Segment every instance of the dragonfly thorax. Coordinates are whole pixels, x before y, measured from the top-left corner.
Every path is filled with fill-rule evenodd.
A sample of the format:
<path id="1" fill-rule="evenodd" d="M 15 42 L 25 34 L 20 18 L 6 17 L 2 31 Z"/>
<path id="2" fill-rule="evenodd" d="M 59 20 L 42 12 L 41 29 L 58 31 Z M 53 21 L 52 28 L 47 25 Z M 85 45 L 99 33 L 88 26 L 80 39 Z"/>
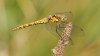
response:
<path id="1" fill-rule="evenodd" d="M 48 20 L 48 22 L 55 22 L 62 21 L 66 21 L 67 19 L 66 15 L 62 14 L 52 14 L 54 15 L 49 15 Z"/>
<path id="2" fill-rule="evenodd" d="M 59 20 L 58 21 L 59 16 L 58 18 L 54 13 L 53 15 L 49 15 L 48 20 L 48 22 L 58 22 Z"/>

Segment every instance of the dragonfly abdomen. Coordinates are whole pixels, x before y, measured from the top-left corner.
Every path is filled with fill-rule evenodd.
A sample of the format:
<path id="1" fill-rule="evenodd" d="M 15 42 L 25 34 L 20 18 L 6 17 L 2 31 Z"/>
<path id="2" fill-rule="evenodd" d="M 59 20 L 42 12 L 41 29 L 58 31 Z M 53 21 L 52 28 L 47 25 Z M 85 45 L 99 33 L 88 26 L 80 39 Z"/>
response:
<path id="1" fill-rule="evenodd" d="M 13 31 L 25 28 L 29 26 L 31 26 L 39 24 L 43 24 L 48 22 L 47 18 L 46 18 L 33 22 L 22 25 L 19 26 L 14 28 L 13 30 L 12 28 Z"/>

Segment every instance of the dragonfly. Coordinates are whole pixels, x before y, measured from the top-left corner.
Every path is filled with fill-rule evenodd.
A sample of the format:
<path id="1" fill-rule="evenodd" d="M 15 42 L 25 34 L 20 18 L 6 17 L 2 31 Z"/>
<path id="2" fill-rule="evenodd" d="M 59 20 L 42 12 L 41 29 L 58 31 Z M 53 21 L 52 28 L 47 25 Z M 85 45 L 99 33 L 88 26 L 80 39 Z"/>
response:
<path id="1" fill-rule="evenodd" d="M 12 29 L 14 31 L 25 28 L 31 26 L 41 24 L 46 24 L 46 28 L 52 33 L 56 36 L 59 37 L 60 37 L 64 29 L 70 20 L 71 18 L 72 20 L 72 16 L 73 16 L 71 11 L 67 12 L 57 13 L 52 14 L 45 18 L 38 20 L 34 22 L 29 23 L 18 26 Z M 83 35 L 84 33 L 83 29 L 80 28 L 74 25 L 73 24 L 73 28 L 71 34 L 72 32 L 72 36 L 79 34 Z M 73 42 L 71 38 L 69 38 L 69 40 L 71 43 L 72 45 L 73 43 Z M 76 33 L 78 34 L 75 34 Z"/>

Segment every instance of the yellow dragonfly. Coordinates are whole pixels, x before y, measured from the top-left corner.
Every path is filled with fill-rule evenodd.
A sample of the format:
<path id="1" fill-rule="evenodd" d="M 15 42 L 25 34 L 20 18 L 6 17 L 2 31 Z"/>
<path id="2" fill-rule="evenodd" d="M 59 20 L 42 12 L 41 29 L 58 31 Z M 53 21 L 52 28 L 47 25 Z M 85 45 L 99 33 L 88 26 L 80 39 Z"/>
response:
<path id="1" fill-rule="evenodd" d="M 40 24 L 46 24 L 47 29 L 52 33 L 58 37 L 60 37 L 63 31 L 66 26 L 67 23 L 68 25 L 68 21 L 72 18 L 72 12 L 68 11 L 70 12 L 56 13 L 53 14 L 48 16 L 48 17 L 38 20 L 37 21 L 25 24 L 19 26 L 14 28 L 14 29 L 11 30 L 15 31 L 23 28 L 27 28 L 26 27 Z M 83 35 L 84 33 L 82 29 L 76 26 L 73 26 L 72 35 L 77 35 L 75 33 L 79 34 L 80 36 L 80 34 Z M 72 43 L 73 44 L 72 40 L 71 39 L 70 37 L 69 39 Z"/>

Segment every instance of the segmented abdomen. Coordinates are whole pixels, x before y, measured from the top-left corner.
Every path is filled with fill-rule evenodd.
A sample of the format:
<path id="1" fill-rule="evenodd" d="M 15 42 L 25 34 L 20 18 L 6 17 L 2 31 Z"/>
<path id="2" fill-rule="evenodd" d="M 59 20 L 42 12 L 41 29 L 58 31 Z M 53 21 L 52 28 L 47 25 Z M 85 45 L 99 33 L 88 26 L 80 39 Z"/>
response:
<path id="1" fill-rule="evenodd" d="M 16 26 L 13 30 L 12 28 L 13 31 L 17 30 L 30 26 L 39 24 L 43 24 L 48 22 L 47 18 L 46 18 L 33 22 L 27 24 L 21 25 L 17 27 Z"/>

